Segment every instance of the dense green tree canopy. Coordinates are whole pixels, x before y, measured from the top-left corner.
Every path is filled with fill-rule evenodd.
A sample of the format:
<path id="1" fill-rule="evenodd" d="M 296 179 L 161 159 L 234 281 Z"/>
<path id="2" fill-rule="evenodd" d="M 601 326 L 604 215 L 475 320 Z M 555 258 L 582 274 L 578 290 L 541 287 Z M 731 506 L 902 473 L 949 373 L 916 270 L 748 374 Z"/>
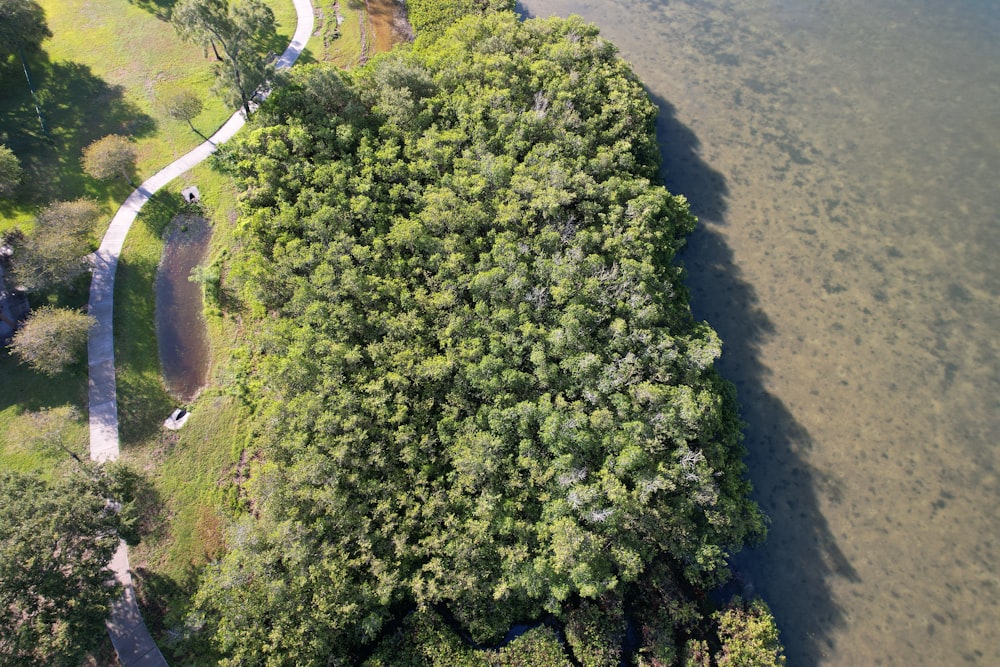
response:
<path id="1" fill-rule="evenodd" d="M 47 306 L 42 306 L 31 313 L 28 318 L 15 334 L 10 344 L 10 349 L 21 361 L 37 371 L 52 376 L 57 375 L 79 360 L 85 347 L 89 330 L 94 321 L 92 317 L 77 310 Z"/>
<path id="2" fill-rule="evenodd" d="M 6 145 L 0 145 L 0 197 L 8 196 L 16 189 L 20 182 L 23 174 L 23 171 L 19 161 L 15 154 Z"/>
<path id="3" fill-rule="evenodd" d="M 120 176 L 132 185 L 131 174 L 137 159 L 137 153 L 135 145 L 125 136 L 112 134 L 96 140 L 83 149 L 82 164 L 85 172 L 94 179 L 105 180 Z"/>
<path id="4" fill-rule="evenodd" d="M 88 469 L 55 482 L 46 482 L 38 476 L 0 471 L 0 665 L 21 667 L 29 665 L 79 665 L 83 657 L 101 641 L 105 634 L 104 622 L 117 592 L 108 564 L 119 543 L 119 517 L 108 502 L 107 485 L 96 470 Z"/>
<path id="5" fill-rule="evenodd" d="M 304 68 L 262 106 L 245 138 L 218 158 L 236 174 L 243 189 L 242 258 L 235 269 L 263 329 L 258 346 L 248 350 L 243 389 L 258 414 L 255 443 L 265 454 L 249 488 L 253 511 L 236 526 L 227 556 L 209 571 L 197 599 L 202 616 L 231 664 L 329 664 L 376 640 L 399 609 L 445 606 L 476 641 L 494 641 L 515 622 L 551 612 L 585 630 L 599 618 L 620 619 L 621 595 L 657 568 L 688 586 L 714 586 L 726 576 L 725 555 L 764 531 L 761 514 L 748 498 L 733 392 L 712 367 L 721 343 L 711 328 L 692 319 L 673 256 L 694 223 L 685 201 L 657 185 L 658 152 L 653 135 L 655 108 L 613 46 L 580 19 L 519 21 L 512 12 L 463 19 L 439 40 L 390 54 L 349 75 L 323 67 Z M 594 656 L 612 655 L 579 631 L 577 645 Z"/>
<path id="6" fill-rule="evenodd" d="M 27 49 L 38 47 L 44 39 L 51 36 L 42 7 L 33 0 L 0 0 L 0 57 L 5 58 L 12 54 L 20 54 Z"/>
<path id="7" fill-rule="evenodd" d="M 779 638 L 778 630 L 767 606 L 762 600 L 756 599 L 748 603 L 737 597 L 726 608 L 715 615 L 718 623 L 718 632 L 722 647 L 717 663 L 721 667 L 784 667 L 786 659 Z"/>
<path id="8" fill-rule="evenodd" d="M 514 0 L 412 0 L 407 3 L 408 18 L 416 33 L 422 37 L 435 37 L 463 17 L 472 14 L 483 14 L 497 11 L 512 10 L 516 7 Z"/>

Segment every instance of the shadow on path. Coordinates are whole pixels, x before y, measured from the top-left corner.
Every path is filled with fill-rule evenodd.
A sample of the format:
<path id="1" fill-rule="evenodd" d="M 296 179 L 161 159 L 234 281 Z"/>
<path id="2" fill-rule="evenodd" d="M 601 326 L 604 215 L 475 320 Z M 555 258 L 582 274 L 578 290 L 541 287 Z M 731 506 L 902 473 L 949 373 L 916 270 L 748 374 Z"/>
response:
<path id="1" fill-rule="evenodd" d="M 719 363 L 720 373 L 737 386 L 748 450 L 746 461 L 756 500 L 771 520 L 768 538 L 762 546 L 742 552 L 733 559 L 734 571 L 746 590 L 761 595 L 775 613 L 791 665 L 817 665 L 832 647 L 832 632 L 846 623 L 842 609 L 832 600 L 828 582 L 835 576 L 857 581 L 859 577 L 838 547 L 819 506 L 818 493 L 836 493 L 804 460 L 801 453 L 812 446 L 812 438 L 779 398 L 766 391 L 766 380 L 770 370 L 761 361 L 760 349 L 775 333 L 773 324 L 761 308 L 754 286 L 743 278 L 731 251 L 718 227 L 726 224 L 728 187 L 724 177 L 699 158 L 699 141 L 692 130 L 678 121 L 671 103 L 652 95 L 660 110 L 656 135 L 664 158 L 661 173 L 670 192 L 686 195 L 701 222 L 678 257 L 686 268 L 686 281 L 695 318 L 707 321 L 724 340 L 724 353 Z"/>

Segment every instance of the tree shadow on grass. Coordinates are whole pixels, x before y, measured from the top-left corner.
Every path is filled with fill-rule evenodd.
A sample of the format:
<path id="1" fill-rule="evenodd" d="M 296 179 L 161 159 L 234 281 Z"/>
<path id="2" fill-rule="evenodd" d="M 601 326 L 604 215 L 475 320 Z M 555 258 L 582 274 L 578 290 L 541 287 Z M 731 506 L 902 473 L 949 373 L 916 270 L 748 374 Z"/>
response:
<path id="1" fill-rule="evenodd" d="M 138 602 L 144 621 L 169 664 L 215 664 L 220 658 L 207 632 L 190 633 L 185 627 L 186 618 L 191 610 L 191 599 L 197 590 L 202 570 L 193 563 L 188 563 L 178 578 L 140 566 L 134 568 L 132 572 Z"/>
<path id="2" fill-rule="evenodd" d="M 166 22 L 170 20 L 173 8 L 176 4 L 177 0 L 127 0 L 131 4 L 153 15 L 157 18 Z"/>
<path id="3" fill-rule="evenodd" d="M 81 353 L 80 358 L 63 372 L 53 377 L 48 376 L 32 369 L 11 352 L 10 347 L 2 346 L 0 350 L 0 393 L 0 411 L 16 404 L 25 411 L 39 411 L 43 409 L 68 404 L 78 407 L 86 414 L 87 398 L 87 364 L 85 351 Z M 89 289 L 90 273 L 83 273 L 71 282 L 48 291 L 28 294 L 29 304 L 33 309 L 46 305 L 62 308 L 81 309 L 86 306 Z"/>
<path id="4" fill-rule="evenodd" d="M 0 86 L 6 92 L 0 99 L 0 126 L 7 135 L 7 144 L 19 159 L 26 175 L 17 200 L 0 200 L 0 213 L 8 215 L 19 205 L 36 206 L 53 200 L 71 200 L 85 195 L 102 199 L 123 189 L 123 182 L 95 182 L 83 173 L 81 158 L 83 148 L 110 133 L 143 138 L 156 130 L 156 121 L 125 98 L 123 87 L 110 84 L 94 74 L 88 66 L 72 62 L 51 62 L 45 52 L 36 52 L 28 58 L 47 132 L 43 134 L 33 100 L 21 70 L 12 66 L 0 67 Z"/>
<path id="5" fill-rule="evenodd" d="M 189 565 L 181 581 L 164 574 L 155 572 L 145 567 L 139 566 L 133 569 L 133 580 L 144 620 L 151 633 L 155 636 L 161 636 L 172 626 L 177 624 L 186 610 L 187 602 L 197 586 L 198 570 L 194 565 Z"/>
<path id="6" fill-rule="evenodd" d="M 662 176 L 670 192 L 686 195 L 701 222 L 678 258 L 684 264 L 693 313 L 714 327 L 724 342 L 725 351 L 718 365 L 722 375 L 736 385 L 745 428 L 749 476 L 755 487 L 753 496 L 771 520 L 768 538 L 762 546 L 738 554 L 733 560 L 737 578 L 747 592 L 759 593 L 773 609 L 792 665 L 817 665 L 832 646 L 833 631 L 845 624 L 844 612 L 832 599 L 829 582 L 838 576 L 858 582 L 859 576 L 840 550 L 820 509 L 818 494 L 836 494 L 836 488 L 810 468 L 801 454 L 812 446 L 811 436 L 779 398 L 768 391 L 765 382 L 770 372 L 761 359 L 761 347 L 775 333 L 772 321 L 760 307 L 755 287 L 744 279 L 724 236 L 717 229 L 726 222 L 728 188 L 724 176 L 707 165 L 699 155 L 699 141 L 693 131 L 678 121 L 673 108 L 666 100 L 652 96 L 660 111 L 657 123 L 657 138 L 663 155 Z"/>

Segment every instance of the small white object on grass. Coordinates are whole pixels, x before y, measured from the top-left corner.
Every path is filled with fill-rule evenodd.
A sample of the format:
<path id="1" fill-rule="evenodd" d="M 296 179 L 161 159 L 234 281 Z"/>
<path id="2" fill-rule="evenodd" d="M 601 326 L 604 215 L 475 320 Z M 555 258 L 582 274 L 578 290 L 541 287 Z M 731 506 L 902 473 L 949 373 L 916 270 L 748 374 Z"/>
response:
<path id="1" fill-rule="evenodd" d="M 186 422 L 190 417 L 190 413 L 182 408 L 178 408 L 173 411 L 169 417 L 165 420 L 164 425 L 167 429 L 176 431 L 183 427 Z"/>

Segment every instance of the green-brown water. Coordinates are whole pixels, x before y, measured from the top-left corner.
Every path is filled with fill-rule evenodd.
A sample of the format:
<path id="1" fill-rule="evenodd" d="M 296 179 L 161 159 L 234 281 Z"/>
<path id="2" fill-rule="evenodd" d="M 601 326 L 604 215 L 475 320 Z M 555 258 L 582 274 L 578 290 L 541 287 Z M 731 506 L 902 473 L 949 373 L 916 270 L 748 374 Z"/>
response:
<path id="1" fill-rule="evenodd" d="M 175 219 L 169 228 L 155 283 L 157 337 L 161 364 L 165 385 L 172 396 L 182 403 L 188 403 L 194 399 L 205 384 L 209 364 L 207 332 L 203 311 L 203 286 L 188 279 L 193 271 L 204 259 L 211 236 L 211 229 L 206 219 L 195 216 L 186 216 Z"/>
<path id="2" fill-rule="evenodd" d="M 1000 433 L 1000 275 L 994 255 L 1000 247 L 1000 7 L 994 0 L 525 0 L 520 8 L 533 16 L 579 14 L 598 24 L 634 67 L 661 108 L 660 130 L 666 184 L 689 198 L 703 223 L 683 253 L 695 314 L 713 324 L 727 343 L 721 369 L 738 386 L 747 428 L 750 474 L 773 525 L 767 544 L 736 559 L 742 578 L 772 604 L 793 665 L 1000 665 L 1000 585 L 997 568 L 1000 522 L 995 433 Z"/>

